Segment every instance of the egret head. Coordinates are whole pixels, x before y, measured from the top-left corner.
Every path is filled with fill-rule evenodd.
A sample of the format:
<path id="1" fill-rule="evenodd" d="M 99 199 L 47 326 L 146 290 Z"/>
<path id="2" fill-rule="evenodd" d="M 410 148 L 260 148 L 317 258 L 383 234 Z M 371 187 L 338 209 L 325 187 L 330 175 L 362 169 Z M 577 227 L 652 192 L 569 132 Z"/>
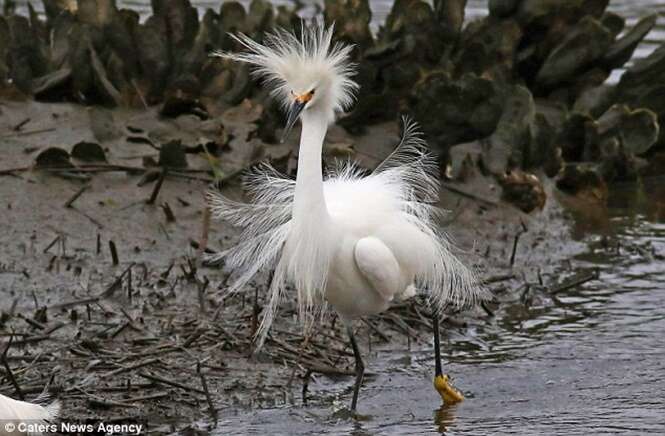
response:
<path id="1" fill-rule="evenodd" d="M 272 92 L 288 113 L 288 118 L 285 136 L 302 114 L 315 114 L 325 118 L 327 122 L 333 122 L 336 113 L 348 109 L 354 101 L 354 93 L 359 86 L 352 79 L 354 72 L 354 66 L 348 58 L 353 46 L 332 42 L 333 26 L 327 28 L 317 23 L 310 26 L 303 24 L 300 37 L 285 30 L 279 30 L 265 35 L 263 45 L 242 34 L 232 36 L 247 49 L 243 53 L 214 53 L 218 56 L 250 64 L 253 68 L 253 74 L 266 80 L 267 85 L 273 87 Z"/>

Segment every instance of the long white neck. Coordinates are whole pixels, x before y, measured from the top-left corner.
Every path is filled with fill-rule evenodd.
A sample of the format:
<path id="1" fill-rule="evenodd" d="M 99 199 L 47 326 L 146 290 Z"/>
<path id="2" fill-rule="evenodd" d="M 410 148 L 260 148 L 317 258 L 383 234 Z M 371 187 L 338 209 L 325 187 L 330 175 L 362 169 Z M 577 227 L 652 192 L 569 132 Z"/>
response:
<path id="1" fill-rule="evenodd" d="M 293 219 L 297 222 L 320 220 L 326 220 L 329 216 L 325 201 L 323 190 L 322 161 L 322 148 L 328 124 L 325 116 L 317 112 L 312 113 L 304 112 L 301 118 L 302 124 L 302 130 L 299 149 L 299 154 L 293 213 Z"/>

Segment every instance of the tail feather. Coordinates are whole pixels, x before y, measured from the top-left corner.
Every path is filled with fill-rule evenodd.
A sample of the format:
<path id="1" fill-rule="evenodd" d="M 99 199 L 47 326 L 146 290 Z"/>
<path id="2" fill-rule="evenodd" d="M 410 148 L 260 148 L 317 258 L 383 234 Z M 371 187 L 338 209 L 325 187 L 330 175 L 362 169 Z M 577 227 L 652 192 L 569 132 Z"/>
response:
<path id="1" fill-rule="evenodd" d="M 35 422 L 42 423 L 56 419 L 60 411 L 60 403 L 56 400 L 47 405 L 39 405 L 40 399 L 38 398 L 36 403 L 31 403 L 15 400 L 0 394 L 0 420 L 6 420 L 18 422 Z"/>

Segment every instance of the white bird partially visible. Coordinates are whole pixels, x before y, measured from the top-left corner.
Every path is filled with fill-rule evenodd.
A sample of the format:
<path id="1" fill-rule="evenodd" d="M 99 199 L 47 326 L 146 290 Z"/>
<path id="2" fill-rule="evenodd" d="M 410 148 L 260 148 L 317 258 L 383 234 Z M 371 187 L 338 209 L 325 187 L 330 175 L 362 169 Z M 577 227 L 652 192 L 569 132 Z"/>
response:
<path id="1" fill-rule="evenodd" d="M 55 401 L 46 406 L 15 400 L 0 394 L 0 436 L 14 436 L 22 434 L 19 430 L 19 423 L 32 424 L 44 424 L 57 418 L 60 408 L 59 402 Z M 8 429 L 7 424 L 13 425 L 14 431 L 10 432 Z"/>
<path id="2" fill-rule="evenodd" d="M 384 312 L 394 300 L 411 297 L 417 288 L 427 291 L 437 313 L 446 304 L 465 304 L 483 297 L 483 289 L 477 283 L 474 274 L 451 253 L 451 246 L 435 222 L 439 188 L 437 163 L 429 153 L 415 123 L 405 120 L 402 139 L 397 149 L 368 176 L 353 163 L 342 165 L 324 178 L 322 167 L 322 149 L 328 125 L 333 122 L 336 114 L 351 107 L 358 85 L 351 79 L 355 68 L 348 58 L 353 47 L 332 42 L 333 28 L 315 24 L 311 26 L 303 25 L 300 37 L 283 30 L 265 36 L 263 45 L 242 34 L 233 37 L 248 50 L 240 53 L 214 53 L 221 57 L 251 64 L 255 75 L 263 79 L 288 112 L 285 135 L 299 119 L 302 125 L 296 181 L 290 180 L 265 164 L 246 178 L 246 188 L 253 201 L 248 204 L 232 201 L 215 192 L 208 193 L 213 215 L 244 229 L 237 245 L 209 259 L 215 261 L 223 260 L 240 275 L 230 290 L 240 290 L 260 270 L 275 270 L 269 290 L 270 298 L 258 332 L 258 347 L 262 344 L 287 285 L 293 285 L 297 291 L 301 320 L 312 319 L 311 315 L 329 302 L 346 326 L 356 358 L 356 381 L 351 408 L 355 412 L 364 366 L 351 327 L 351 319 Z M 437 377 L 441 378 L 440 364 L 437 364 Z"/>

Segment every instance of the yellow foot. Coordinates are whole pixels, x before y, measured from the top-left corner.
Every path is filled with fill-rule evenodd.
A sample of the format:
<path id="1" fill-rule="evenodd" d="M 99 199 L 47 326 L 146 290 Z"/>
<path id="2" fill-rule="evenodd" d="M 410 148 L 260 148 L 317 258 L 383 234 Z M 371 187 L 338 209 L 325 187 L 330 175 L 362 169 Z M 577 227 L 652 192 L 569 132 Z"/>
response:
<path id="1" fill-rule="evenodd" d="M 449 379 L 448 375 L 442 375 L 435 376 L 434 382 L 434 386 L 438 393 L 440 394 L 444 404 L 448 405 L 457 403 L 463 401 L 464 397 L 461 392 L 454 387 L 449 383 Z"/>

